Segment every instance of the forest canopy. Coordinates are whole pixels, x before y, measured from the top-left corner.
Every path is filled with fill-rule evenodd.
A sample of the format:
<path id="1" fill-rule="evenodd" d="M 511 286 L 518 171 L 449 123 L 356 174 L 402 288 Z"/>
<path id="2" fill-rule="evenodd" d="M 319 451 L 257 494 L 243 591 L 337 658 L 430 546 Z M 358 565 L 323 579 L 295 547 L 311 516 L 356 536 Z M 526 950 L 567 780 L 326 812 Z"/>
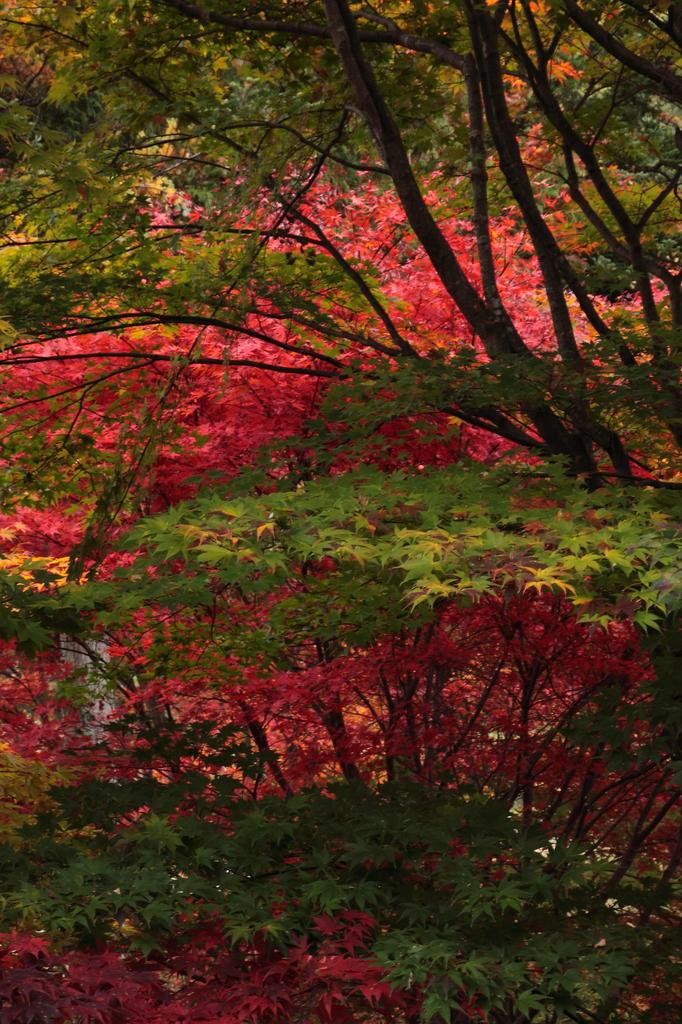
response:
<path id="1" fill-rule="evenodd" d="M 7 1024 L 418 1024 L 676 1024 L 682 992 L 679 954 L 682 750 L 681 663 L 682 234 L 680 230 L 682 4 L 633 0 L 279 0 L 5 0 L 0 66 L 0 1019 Z"/>

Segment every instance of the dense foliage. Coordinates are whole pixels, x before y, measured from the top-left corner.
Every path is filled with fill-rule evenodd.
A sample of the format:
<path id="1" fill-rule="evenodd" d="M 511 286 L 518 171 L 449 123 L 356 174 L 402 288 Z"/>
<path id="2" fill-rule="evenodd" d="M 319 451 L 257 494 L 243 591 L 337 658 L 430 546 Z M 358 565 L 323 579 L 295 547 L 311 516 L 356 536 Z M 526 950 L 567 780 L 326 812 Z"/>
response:
<path id="1" fill-rule="evenodd" d="M 380 0 L 369 6 L 338 0 L 7 0 L 0 71 L 2 498 L 0 521 L 0 1020 L 9 1024 L 464 1022 L 491 1024 L 673 1024 L 678 1018 L 682 752 L 680 511 L 682 240 L 679 227 L 682 6 L 631 0 Z"/>

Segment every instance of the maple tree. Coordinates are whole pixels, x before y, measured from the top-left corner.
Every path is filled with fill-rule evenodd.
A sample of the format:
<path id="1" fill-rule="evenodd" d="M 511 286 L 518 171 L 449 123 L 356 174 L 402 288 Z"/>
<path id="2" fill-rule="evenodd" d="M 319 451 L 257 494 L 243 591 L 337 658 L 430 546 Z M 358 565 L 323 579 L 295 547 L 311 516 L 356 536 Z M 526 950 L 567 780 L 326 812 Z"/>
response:
<path id="1" fill-rule="evenodd" d="M 679 352 L 682 277 L 679 220 L 680 4 L 541 0 L 349 4 L 344 0 L 191 3 L 186 0 L 11 0 L 1 15 L 6 44 L 0 70 L 3 477 L 0 642 L 0 1018 L 11 1024 L 47 1022 L 486 1022 L 500 1024 L 675 1021 L 679 995 L 680 742 Z"/>

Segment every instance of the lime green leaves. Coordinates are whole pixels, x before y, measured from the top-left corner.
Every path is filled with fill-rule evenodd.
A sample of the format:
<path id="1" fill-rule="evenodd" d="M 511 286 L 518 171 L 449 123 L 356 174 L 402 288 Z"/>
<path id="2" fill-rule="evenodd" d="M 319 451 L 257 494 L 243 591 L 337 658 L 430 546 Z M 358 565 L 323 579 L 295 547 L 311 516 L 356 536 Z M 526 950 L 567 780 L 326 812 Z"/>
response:
<path id="1" fill-rule="evenodd" d="M 565 598 L 583 618 L 603 623 L 627 614 L 646 629 L 678 610 L 681 598 L 682 532 L 674 514 L 674 496 L 643 488 L 590 494 L 577 483 L 516 468 L 513 488 L 509 488 L 509 470 L 461 464 L 445 470 L 408 477 L 367 468 L 344 476 L 315 481 L 300 489 L 229 501 L 211 495 L 138 525 L 127 541 L 132 549 L 144 547 L 147 561 L 160 566 L 169 559 L 181 557 L 191 574 L 193 566 L 214 570 L 218 577 L 248 590 L 274 589 L 309 563 L 323 563 L 332 583 L 352 571 L 359 587 L 373 580 L 407 611 L 448 599 L 468 602 L 486 594 L 518 593 L 553 594 Z"/>

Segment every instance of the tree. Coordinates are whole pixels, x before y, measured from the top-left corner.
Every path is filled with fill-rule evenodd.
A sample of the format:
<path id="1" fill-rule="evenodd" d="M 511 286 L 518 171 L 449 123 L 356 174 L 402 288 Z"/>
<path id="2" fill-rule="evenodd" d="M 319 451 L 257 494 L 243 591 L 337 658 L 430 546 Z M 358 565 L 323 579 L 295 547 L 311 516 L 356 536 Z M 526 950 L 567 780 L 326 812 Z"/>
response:
<path id="1" fill-rule="evenodd" d="M 304 1020 L 673 1021 L 677 976 L 669 939 L 679 861 L 679 539 L 675 450 L 682 436 L 678 362 L 680 298 L 677 5 L 551 2 L 350 5 L 343 1 L 193 5 L 182 0 L 37 6 L 16 1 L 4 16 L 4 378 L 3 732 L 9 775 L 4 851 L 6 940 L 0 993 L 8 1020 Z"/>

